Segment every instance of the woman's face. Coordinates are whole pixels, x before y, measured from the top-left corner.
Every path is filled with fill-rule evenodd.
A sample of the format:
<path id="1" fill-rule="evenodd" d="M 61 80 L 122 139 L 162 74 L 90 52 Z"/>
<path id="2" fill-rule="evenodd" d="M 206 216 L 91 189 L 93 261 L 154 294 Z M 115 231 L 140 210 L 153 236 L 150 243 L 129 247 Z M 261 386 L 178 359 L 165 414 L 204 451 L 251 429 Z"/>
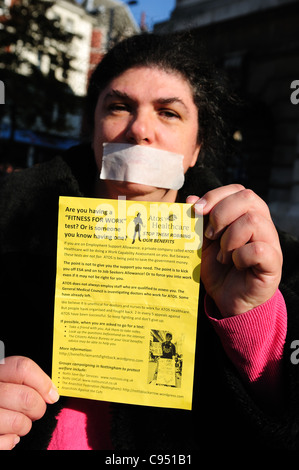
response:
<path id="1" fill-rule="evenodd" d="M 201 146 L 197 143 L 198 126 L 197 108 L 194 103 L 189 83 L 179 75 L 156 68 L 140 67 L 129 69 L 119 76 L 112 80 L 99 96 L 95 112 L 95 125 L 93 145 L 97 165 L 100 172 L 102 161 L 103 143 L 108 142 L 138 144 L 182 154 L 184 158 L 183 162 L 184 172 L 195 164 Z M 135 183 L 109 181 L 105 181 L 106 190 L 104 196 L 116 197 L 123 194 L 132 199 L 157 200 L 175 200 L 176 191 L 156 188 Z"/>

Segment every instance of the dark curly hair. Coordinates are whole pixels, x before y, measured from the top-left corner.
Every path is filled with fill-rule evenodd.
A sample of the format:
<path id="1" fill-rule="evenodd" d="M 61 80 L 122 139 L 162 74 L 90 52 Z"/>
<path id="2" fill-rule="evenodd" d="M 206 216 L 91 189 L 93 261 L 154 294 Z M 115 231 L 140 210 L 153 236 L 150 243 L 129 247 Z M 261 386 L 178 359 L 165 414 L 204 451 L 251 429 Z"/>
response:
<path id="1" fill-rule="evenodd" d="M 225 140 L 226 122 L 223 116 L 223 111 L 229 100 L 227 90 L 223 83 L 223 77 L 220 78 L 216 70 L 207 59 L 201 45 L 197 44 L 194 38 L 188 33 L 179 33 L 168 35 L 160 35 L 149 33 L 145 33 L 130 37 L 119 43 L 109 51 L 95 69 L 91 77 L 86 98 L 85 121 L 89 134 L 92 134 L 94 126 L 94 114 L 99 95 L 112 79 L 120 75 L 128 69 L 141 66 L 152 67 L 157 67 L 167 71 L 178 73 L 189 82 L 193 93 L 194 102 L 198 110 L 198 122 L 199 126 L 198 141 L 202 145 L 200 162 L 216 157 L 220 144 L 222 151 Z"/>

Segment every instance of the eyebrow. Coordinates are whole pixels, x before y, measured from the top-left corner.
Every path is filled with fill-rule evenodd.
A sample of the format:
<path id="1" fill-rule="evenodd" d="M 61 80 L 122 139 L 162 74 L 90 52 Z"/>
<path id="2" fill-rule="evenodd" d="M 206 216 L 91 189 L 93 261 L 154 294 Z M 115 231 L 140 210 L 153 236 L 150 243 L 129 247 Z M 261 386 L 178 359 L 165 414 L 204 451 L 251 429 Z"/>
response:
<path id="1" fill-rule="evenodd" d="M 157 99 L 157 102 L 161 104 L 177 104 L 175 103 L 181 104 L 187 111 L 188 109 L 184 101 L 177 97 L 170 97 L 168 98 L 161 98 Z"/>
<path id="2" fill-rule="evenodd" d="M 106 100 L 110 98 L 116 97 L 124 99 L 132 99 L 127 93 L 119 91 L 119 90 L 114 89 L 112 90 L 106 94 L 104 100 Z"/>
<path id="3" fill-rule="evenodd" d="M 126 93 L 116 89 L 113 89 L 107 93 L 104 99 L 104 101 L 109 100 L 107 99 L 117 97 L 119 98 L 133 101 L 135 100 L 131 96 Z M 184 101 L 177 97 L 162 98 L 162 97 L 155 100 L 156 103 L 161 104 L 166 104 L 164 105 L 176 103 L 181 104 L 188 112 L 188 109 Z"/>

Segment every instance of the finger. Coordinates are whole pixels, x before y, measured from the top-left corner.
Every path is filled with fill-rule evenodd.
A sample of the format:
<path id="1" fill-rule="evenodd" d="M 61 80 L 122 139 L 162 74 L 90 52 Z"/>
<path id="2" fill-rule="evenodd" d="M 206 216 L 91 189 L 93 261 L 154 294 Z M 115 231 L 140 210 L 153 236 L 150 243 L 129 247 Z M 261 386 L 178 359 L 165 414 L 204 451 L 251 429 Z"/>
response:
<path id="1" fill-rule="evenodd" d="M 280 259 L 275 249 L 267 243 L 261 242 L 254 242 L 245 245 L 234 251 L 232 256 L 235 267 L 239 270 L 251 268 L 257 276 L 262 282 L 266 282 L 271 276 L 271 284 L 274 279 L 280 279 L 281 272 L 280 267 Z M 261 283 L 260 287 L 262 287 Z"/>
<path id="2" fill-rule="evenodd" d="M 201 199 L 201 198 L 195 195 L 191 195 L 186 198 L 186 203 L 189 204 L 197 204 L 195 203 Z"/>
<path id="3" fill-rule="evenodd" d="M 231 184 L 229 185 L 223 186 L 210 191 L 206 193 L 203 197 L 199 198 L 198 196 L 192 195 L 188 196 L 186 200 L 187 203 L 194 204 L 194 209 L 196 213 L 198 207 L 201 212 L 204 206 L 204 213 L 200 212 L 200 215 L 205 215 L 211 211 L 211 210 L 216 204 L 230 195 L 245 189 L 244 186 L 237 184 Z"/>
<path id="4" fill-rule="evenodd" d="M 0 450 L 12 450 L 20 441 L 20 437 L 15 434 L 7 434 L 5 435 L 0 436 Z"/>
<path id="5" fill-rule="evenodd" d="M 58 391 L 48 375 L 44 373 L 42 369 L 34 362 L 28 358 L 20 356 L 13 356 L 5 359 L 5 364 L 0 364 L 0 382 L 13 383 L 22 385 L 26 385 L 36 390 L 48 404 L 55 403 L 59 398 Z"/>
<path id="6" fill-rule="evenodd" d="M 36 420 L 41 418 L 44 414 L 46 410 L 46 405 L 44 400 L 38 392 L 32 388 L 24 385 L 7 384 L 2 382 L 0 385 L 0 407 L 4 409 L 16 411 L 24 414 L 32 420 Z M 1 425 L 0 426 L 0 433 L 2 432 Z"/>
<path id="7" fill-rule="evenodd" d="M 221 236 L 225 228 L 231 224 L 243 215 L 249 212 L 253 212 L 259 214 L 265 218 L 271 220 L 270 212 L 266 203 L 253 192 L 246 189 L 247 190 L 242 190 L 232 194 L 223 199 L 212 208 L 209 215 L 209 222 L 205 232 L 205 236 L 210 239 L 215 240 Z"/>
<path id="8" fill-rule="evenodd" d="M 279 239 L 277 232 L 272 221 L 267 219 L 255 212 L 249 211 L 234 222 L 226 229 L 221 238 L 220 243 L 221 248 L 216 259 L 224 264 L 231 262 L 231 255 L 233 251 L 250 242 L 258 241 L 267 243 L 277 250 L 282 263 L 282 257 Z"/>
<path id="9" fill-rule="evenodd" d="M 0 407 L 0 412 L 1 434 L 15 434 L 21 436 L 28 434 L 31 429 L 32 425 L 32 421 L 28 417 L 21 413 L 15 411 L 2 409 Z"/>

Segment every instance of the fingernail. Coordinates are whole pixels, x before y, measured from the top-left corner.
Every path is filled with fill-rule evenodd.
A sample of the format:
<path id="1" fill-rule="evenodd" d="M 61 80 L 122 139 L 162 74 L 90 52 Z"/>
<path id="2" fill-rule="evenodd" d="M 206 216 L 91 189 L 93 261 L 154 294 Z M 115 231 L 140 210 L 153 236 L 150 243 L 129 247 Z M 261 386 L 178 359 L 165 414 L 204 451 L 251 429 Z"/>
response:
<path id="1" fill-rule="evenodd" d="M 216 258 L 219 263 L 222 263 L 223 261 L 223 254 L 221 250 L 220 250 Z"/>
<path id="2" fill-rule="evenodd" d="M 205 237 L 209 239 L 213 239 L 214 235 L 214 230 L 212 226 L 210 225 L 208 225 L 205 232 Z"/>
<path id="3" fill-rule="evenodd" d="M 58 401 L 60 397 L 57 389 L 53 384 L 52 387 L 49 392 L 48 396 L 51 402 L 54 403 Z"/>
<path id="4" fill-rule="evenodd" d="M 14 440 L 13 447 L 14 448 L 20 441 L 20 437 L 18 436 L 16 436 Z"/>
<path id="5" fill-rule="evenodd" d="M 207 201 L 203 198 L 201 199 L 199 199 L 194 205 L 194 209 L 195 213 L 202 216 L 203 214 L 203 210 L 207 203 Z"/>

